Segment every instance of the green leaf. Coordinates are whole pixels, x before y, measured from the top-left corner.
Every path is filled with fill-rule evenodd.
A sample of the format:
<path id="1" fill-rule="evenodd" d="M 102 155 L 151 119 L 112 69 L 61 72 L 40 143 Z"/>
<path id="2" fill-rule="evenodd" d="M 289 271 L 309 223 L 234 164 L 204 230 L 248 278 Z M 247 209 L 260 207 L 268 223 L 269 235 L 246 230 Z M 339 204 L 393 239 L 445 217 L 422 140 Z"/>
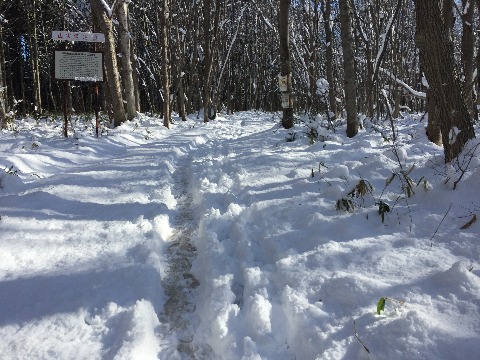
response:
<path id="1" fill-rule="evenodd" d="M 377 314 L 380 315 L 380 312 L 383 311 L 384 311 L 386 298 L 382 297 L 382 299 L 381 297 L 377 304 Z"/>

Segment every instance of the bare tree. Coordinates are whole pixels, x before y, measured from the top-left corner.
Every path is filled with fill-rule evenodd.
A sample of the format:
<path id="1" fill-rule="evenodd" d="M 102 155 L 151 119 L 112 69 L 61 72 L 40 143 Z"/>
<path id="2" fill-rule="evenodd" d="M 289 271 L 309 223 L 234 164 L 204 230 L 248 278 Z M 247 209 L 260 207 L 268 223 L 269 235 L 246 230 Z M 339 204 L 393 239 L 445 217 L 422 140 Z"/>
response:
<path id="1" fill-rule="evenodd" d="M 333 21 L 331 13 L 331 0 L 322 0 L 322 11 L 324 23 L 325 32 L 326 50 L 326 77 L 329 84 L 329 111 L 331 111 L 335 119 L 337 116 L 337 106 L 335 90 L 334 65 L 334 54 Z"/>
<path id="2" fill-rule="evenodd" d="M 204 24 L 203 22 L 204 42 L 204 59 L 203 82 L 203 96 L 204 118 L 204 122 L 209 122 L 210 108 L 212 105 L 211 98 L 211 94 L 212 72 L 216 47 L 216 42 L 218 33 L 221 11 L 221 0 L 215 0 L 215 8 L 212 8 L 212 0 L 204 0 L 203 16 Z M 213 11 L 214 15 L 213 32 L 212 32 L 211 15 Z"/>
<path id="3" fill-rule="evenodd" d="M 449 38 L 448 29 L 443 21 L 439 1 L 428 2 L 421 0 L 415 0 L 416 18 L 416 42 L 420 52 L 420 58 L 434 99 L 438 107 L 438 118 L 441 129 L 444 148 L 445 162 L 449 163 L 459 155 L 468 140 L 475 137 L 472 120 L 467 110 L 459 77 L 456 71 L 453 42 Z"/>
<path id="4" fill-rule="evenodd" d="M 6 85 L 4 70 L 4 59 L 3 36 L 3 28 L 2 19 L 0 15 L 0 129 L 5 127 L 6 115 Z"/>
<path id="5" fill-rule="evenodd" d="M 280 0 L 279 3 L 278 21 L 280 48 L 280 75 L 287 78 L 287 91 L 283 93 L 288 97 L 288 101 L 282 101 L 285 103 L 283 111 L 282 126 L 287 129 L 292 128 L 294 124 L 293 113 L 293 106 L 292 102 L 293 96 L 292 75 L 291 58 L 289 28 L 289 9 L 291 0 Z"/>
<path id="6" fill-rule="evenodd" d="M 346 105 L 347 121 L 347 137 L 353 137 L 357 134 L 359 126 L 357 119 L 357 99 L 356 101 L 357 91 L 355 64 L 354 39 L 352 29 L 352 23 L 351 8 L 349 0 L 339 0 L 340 19 L 341 27 L 341 39 L 343 52 L 344 74 L 345 101 Z"/>
<path id="7" fill-rule="evenodd" d="M 111 16 L 111 10 L 106 8 L 103 0 L 90 0 L 92 10 L 92 14 L 96 19 L 102 32 L 105 34 L 106 41 L 104 45 L 105 66 L 107 82 L 114 119 L 114 126 L 118 126 L 125 122 L 126 120 L 120 82 L 120 78 L 118 72 L 118 67 L 116 58 L 115 41 Z"/>
<path id="8" fill-rule="evenodd" d="M 170 127 L 171 116 L 170 103 L 170 63 L 169 56 L 170 58 L 169 39 L 169 0 L 162 0 L 161 27 L 162 51 L 162 62 L 163 92 L 163 110 L 164 126 L 168 128 Z"/>
<path id="9" fill-rule="evenodd" d="M 461 51 L 462 55 L 461 60 L 463 68 L 463 87 L 467 108 L 471 115 L 473 116 L 474 112 L 473 85 L 474 54 L 473 22 L 474 7 L 471 0 L 462 0 L 462 8 L 461 12 L 462 28 Z"/>
<path id="10" fill-rule="evenodd" d="M 121 76 L 123 87 L 124 100 L 127 120 L 133 119 L 136 115 L 136 108 L 135 89 L 133 75 L 135 69 L 133 68 L 131 56 L 132 53 L 131 48 L 129 22 L 129 13 L 128 6 L 131 0 L 122 0 L 117 3 L 116 10 L 118 19 L 119 47 L 121 55 L 120 59 L 122 71 Z"/>

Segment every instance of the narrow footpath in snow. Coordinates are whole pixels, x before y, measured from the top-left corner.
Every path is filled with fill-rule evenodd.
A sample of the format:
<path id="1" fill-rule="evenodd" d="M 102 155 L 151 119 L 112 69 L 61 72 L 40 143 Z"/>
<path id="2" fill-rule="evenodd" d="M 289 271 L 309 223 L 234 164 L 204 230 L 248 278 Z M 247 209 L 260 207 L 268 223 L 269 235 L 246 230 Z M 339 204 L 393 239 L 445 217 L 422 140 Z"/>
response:
<path id="1" fill-rule="evenodd" d="M 165 254 L 168 265 L 166 276 L 162 281 L 165 294 L 168 298 L 165 303 L 163 310 L 159 317 L 162 324 L 161 329 L 161 335 L 162 341 L 171 342 L 170 346 L 165 347 L 159 354 L 160 358 L 171 359 L 179 358 L 188 360 L 199 359 L 212 359 L 213 353 L 207 344 L 198 345 L 193 342 L 196 328 L 198 324 L 194 312 L 196 307 L 194 302 L 195 290 L 200 283 L 191 272 L 192 262 L 196 258 L 197 250 L 192 243 L 192 236 L 197 227 L 192 210 L 192 194 L 189 190 L 189 168 L 191 161 L 188 157 L 180 162 L 173 175 L 174 187 L 174 194 L 177 201 L 177 213 L 174 221 L 175 229 L 169 241 Z"/>

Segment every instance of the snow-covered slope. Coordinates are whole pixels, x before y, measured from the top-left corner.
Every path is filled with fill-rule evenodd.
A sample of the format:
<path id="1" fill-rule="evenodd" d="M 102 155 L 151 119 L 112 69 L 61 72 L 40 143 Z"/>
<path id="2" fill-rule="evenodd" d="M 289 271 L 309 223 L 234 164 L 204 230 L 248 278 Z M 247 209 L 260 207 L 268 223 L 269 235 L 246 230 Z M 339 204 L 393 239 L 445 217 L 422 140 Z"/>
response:
<path id="1" fill-rule="evenodd" d="M 387 132 L 374 131 L 370 123 L 353 139 L 346 138 L 343 127 L 328 131 L 311 122 L 322 141 L 311 143 L 303 124 L 291 130 L 280 129 L 275 115 L 249 112 L 223 116 L 207 125 L 193 118 L 173 124 L 171 130 L 161 127 L 161 120 L 142 116 L 95 139 L 90 123 L 77 124 L 76 135 L 64 141 L 58 122 L 19 121 L 16 131 L 3 131 L 0 141 L 0 165 L 9 171 L 0 174 L 0 353 L 2 359 L 351 359 L 436 359 L 475 358 L 480 351 L 480 225 L 476 221 L 463 230 L 459 229 L 480 212 L 478 156 L 472 157 L 466 174 L 454 192 L 448 182 L 441 149 L 427 142 L 421 121 L 411 116 L 397 123 L 400 139 L 395 151 Z M 181 238 L 189 255 L 170 249 Z M 170 297 L 184 292 L 186 300 L 177 304 Z M 384 311 L 377 315 L 377 302 L 386 298 Z M 183 260 L 181 277 L 171 273 Z"/>

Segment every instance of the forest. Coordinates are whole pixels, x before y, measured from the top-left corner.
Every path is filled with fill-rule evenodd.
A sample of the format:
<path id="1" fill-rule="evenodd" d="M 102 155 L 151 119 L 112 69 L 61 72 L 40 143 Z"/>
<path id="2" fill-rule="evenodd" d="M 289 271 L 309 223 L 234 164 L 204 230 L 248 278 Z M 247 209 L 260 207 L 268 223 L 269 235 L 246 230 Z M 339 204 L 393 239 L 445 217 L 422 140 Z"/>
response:
<path id="1" fill-rule="evenodd" d="M 65 93 L 70 113 L 92 113 L 95 107 L 92 82 L 56 81 L 53 75 L 54 50 L 82 51 L 104 50 L 105 82 L 100 87 L 100 106 L 103 115 L 115 126 L 133 118 L 137 112 L 161 115 L 167 128 L 173 112 L 184 120 L 187 114 L 203 113 L 204 122 L 213 119 L 217 110 L 229 113 L 248 110 L 284 111 L 283 126 L 293 126 L 294 114 L 325 114 L 331 120 L 347 118 L 349 137 L 358 132 L 360 114 L 368 118 L 398 118 L 402 111 L 428 113 L 427 137 L 436 144 L 444 144 L 446 161 L 451 161 L 469 138 L 474 137 L 473 124 L 477 116 L 480 58 L 477 51 L 480 2 L 445 0 L 439 1 L 381 0 L 178 0 L 174 1 L 118 0 L 19 0 L 0 2 L 0 115 L 4 128 L 9 121 L 26 115 L 45 116 L 62 112 Z M 105 34 L 106 41 L 102 44 L 53 40 L 51 31 L 99 32 Z M 279 89 L 279 76 L 288 76 L 288 94 L 285 106 Z M 458 134 L 458 141 L 451 141 L 452 134 Z"/>

